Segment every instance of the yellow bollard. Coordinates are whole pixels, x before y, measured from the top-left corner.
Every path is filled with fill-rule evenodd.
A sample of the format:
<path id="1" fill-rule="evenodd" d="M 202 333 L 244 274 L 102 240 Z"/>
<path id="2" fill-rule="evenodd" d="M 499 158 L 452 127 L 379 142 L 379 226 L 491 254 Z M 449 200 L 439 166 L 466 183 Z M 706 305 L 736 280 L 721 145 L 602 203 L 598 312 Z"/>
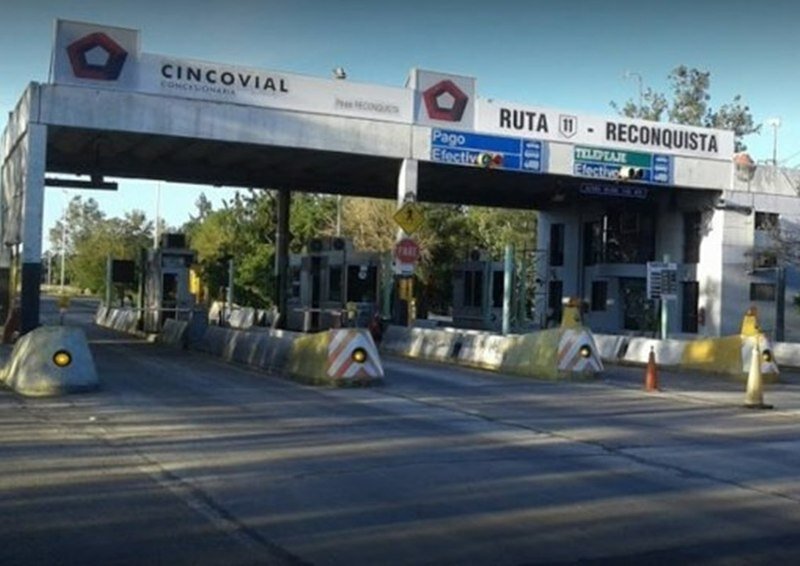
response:
<path id="1" fill-rule="evenodd" d="M 748 375 L 746 391 L 745 408 L 752 409 L 772 409 L 773 406 L 764 403 L 763 390 L 763 383 L 761 367 L 760 339 L 757 337 L 752 353 L 750 370 Z"/>

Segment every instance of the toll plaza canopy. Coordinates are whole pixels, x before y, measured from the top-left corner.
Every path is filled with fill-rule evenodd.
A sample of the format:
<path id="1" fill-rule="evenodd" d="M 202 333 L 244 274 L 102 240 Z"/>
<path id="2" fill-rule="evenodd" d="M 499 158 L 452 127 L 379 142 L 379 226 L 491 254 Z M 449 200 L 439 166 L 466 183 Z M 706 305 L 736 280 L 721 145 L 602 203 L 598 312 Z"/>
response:
<path id="1" fill-rule="evenodd" d="M 566 202 L 580 203 L 581 197 L 627 191 L 693 189 L 722 191 L 732 186 L 733 132 L 615 117 L 605 118 L 478 97 L 476 78 L 412 69 L 404 87 L 360 83 L 142 52 L 139 30 L 59 20 L 56 24 L 50 79 L 46 84 L 31 83 L 12 114 L 0 140 L 2 199 L 2 284 L 8 285 L 12 250 L 18 250 L 22 277 L 22 331 L 37 326 L 42 244 L 42 215 L 46 174 L 88 175 L 94 183 L 104 176 L 139 178 L 203 184 L 309 191 L 433 202 L 539 209 Z"/>

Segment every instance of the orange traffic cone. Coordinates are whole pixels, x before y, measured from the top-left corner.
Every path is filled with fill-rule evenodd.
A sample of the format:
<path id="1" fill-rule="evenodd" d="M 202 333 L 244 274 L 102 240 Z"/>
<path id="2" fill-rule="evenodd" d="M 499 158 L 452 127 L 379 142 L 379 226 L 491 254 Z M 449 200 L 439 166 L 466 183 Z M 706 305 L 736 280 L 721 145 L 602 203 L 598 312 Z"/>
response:
<path id="1" fill-rule="evenodd" d="M 658 391 L 658 376 L 654 350 L 652 346 L 649 354 L 645 377 L 645 390 L 649 392 Z"/>
<path id="2" fill-rule="evenodd" d="M 761 355 L 759 342 L 759 338 L 756 337 L 756 343 L 753 349 L 752 353 L 750 370 L 748 376 L 746 390 L 745 408 L 752 409 L 772 409 L 773 406 L 764 403 L 763 390 L 763 382 L 761 368 Z"/>

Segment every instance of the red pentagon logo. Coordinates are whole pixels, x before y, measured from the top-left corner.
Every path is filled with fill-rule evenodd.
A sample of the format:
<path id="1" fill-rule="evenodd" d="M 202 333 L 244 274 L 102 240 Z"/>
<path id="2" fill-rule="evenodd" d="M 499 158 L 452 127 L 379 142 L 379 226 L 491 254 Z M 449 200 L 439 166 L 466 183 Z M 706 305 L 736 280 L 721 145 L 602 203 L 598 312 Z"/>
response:
<path id="1" fill-rule="evenodd" d="M 428 116 L 432 119 L 453 122 L 459 122 L 462 118 L 468 102 L 469 98 L 457 85 L 450 80 L 442 80 L 424 91 L 422 96 L 427 110 Z"/>
<path id="2" fill-rule="evenodd" d="M 109 81 L 118 80 L 127 56 L 127 52 L 111 38 L 102 32 L 96 32 L 88 35 L 72 43 L 66 48 L 75 77 Z"/>

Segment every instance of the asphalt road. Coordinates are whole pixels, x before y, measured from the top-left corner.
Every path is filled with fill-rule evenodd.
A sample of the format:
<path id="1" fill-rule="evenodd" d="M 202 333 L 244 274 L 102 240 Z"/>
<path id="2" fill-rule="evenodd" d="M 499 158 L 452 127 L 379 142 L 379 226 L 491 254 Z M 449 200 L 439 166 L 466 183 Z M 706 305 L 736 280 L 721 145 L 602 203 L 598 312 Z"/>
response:
<path id="1" fill-rule="evenodd" d="M 99 392 L 54 399 L 29 400 L 0 389 L 0 564 L 499 564 L 582 563 L 593 564 L 741 564 L 796 563 L 800 558 L 800 387 L 794 374 L 766 392 L 776 411 L 757 412 L 742 410 L 743 386 L 712 377 L 661 373 L 662 393 L 641 392 L 641 369 L 612 368 L 598 381 L 557 383 L 386 359 L 386 385 L 367 389 L 314 388 L 226 363 L 204 355 L 167 349 L 86 324 L 95 306 L 81 301 L 73 304 L 65 322 L 85 325 L 104 387 Z M 45 303 L 43 320 L 57 321 L 52 302 Z"/>

